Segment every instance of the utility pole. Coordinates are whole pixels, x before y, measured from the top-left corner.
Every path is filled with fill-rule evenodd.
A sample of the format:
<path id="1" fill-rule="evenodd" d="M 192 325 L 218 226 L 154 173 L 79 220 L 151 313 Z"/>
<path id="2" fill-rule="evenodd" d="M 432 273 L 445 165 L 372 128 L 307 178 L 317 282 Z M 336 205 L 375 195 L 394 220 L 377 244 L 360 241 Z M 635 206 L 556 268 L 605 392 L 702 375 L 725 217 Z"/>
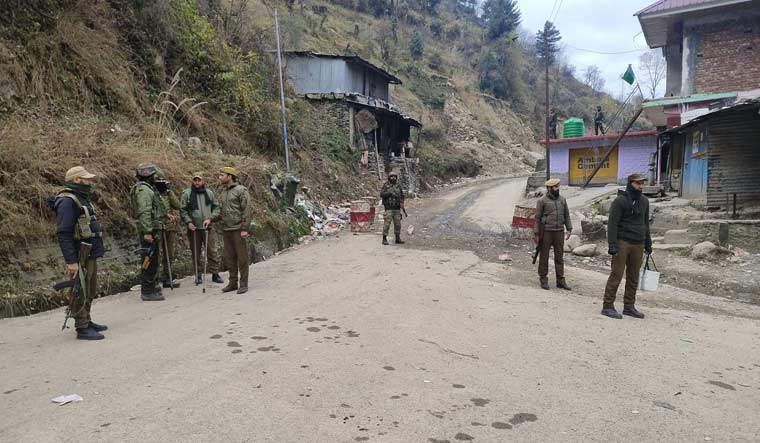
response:
<path id="1" fill-rule="evenodd" d="M 549 51 L 550 51 L 548 38 L 545 34 L 545 52 L 544 56 L 545 68 L 545 126 L 546 158 L 546 178 L 547 182 L 551 178 L 550 175 L 550 133 L 549 129 L 550 124 L 549 105 L 549 64 L 550 56 Z M 546 34 L 546 26 L 545 28 L 545 32 Z"/>
<path id="2" fill-rule="evenodd" d="M 280 83 L 280 93 L 282 116 L 282 126 L 284 147 L 285 155 L 286 171 L 290 173 L 290 163 L 287 126 L 286 112 L 284 90 L 283 72 L 281 51 L 278 10 L 275 7 L 275 17 L 276 37 L 279 79 Z"/>

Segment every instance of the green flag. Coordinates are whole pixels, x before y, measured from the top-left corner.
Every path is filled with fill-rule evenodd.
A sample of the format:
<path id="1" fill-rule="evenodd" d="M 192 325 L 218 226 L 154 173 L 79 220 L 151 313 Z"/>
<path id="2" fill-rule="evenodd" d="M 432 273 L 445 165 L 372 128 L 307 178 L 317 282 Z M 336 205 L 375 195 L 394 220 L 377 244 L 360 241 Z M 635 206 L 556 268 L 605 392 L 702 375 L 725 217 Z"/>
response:
<path id="1" fill-rule="evenodd" d="M 633 84 L 635 80 L 635 76 L 631 65 L 629 64 L 627 69 L 621 78 L 625 81 L 630 85 L 632 85 Z"/>

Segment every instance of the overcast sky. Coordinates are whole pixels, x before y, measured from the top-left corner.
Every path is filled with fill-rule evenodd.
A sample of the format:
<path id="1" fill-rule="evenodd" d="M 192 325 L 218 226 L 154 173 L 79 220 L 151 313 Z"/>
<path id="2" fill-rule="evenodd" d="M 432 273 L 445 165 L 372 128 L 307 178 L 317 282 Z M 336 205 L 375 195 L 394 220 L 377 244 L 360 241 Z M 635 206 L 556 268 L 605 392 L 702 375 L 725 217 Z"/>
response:
<path id="1" fill-rule="evenodd" d="M 637 18 L 633 14 L 656 2 L 653 0 L 516 0 L 522 15 L 522 26 L 534 33 L 543 26 L 555 4 L 560 6 L 554 24 L 561 33 L 565 56 L 570 64 L 576 66 L 578 75 L 589 65 L 596 65 L 602 70 L 606 83 L 605 89 L 617 98 L 621 92 L 621 76 L 629 64 L 633 65 L 634 71 L 638 74 L 638 57 L 648 49 Z M 601 52 L 610 52 L 637 51 L 631 53 L 610 55 L 585 52 L 573 48 L 578 48 Z"/>

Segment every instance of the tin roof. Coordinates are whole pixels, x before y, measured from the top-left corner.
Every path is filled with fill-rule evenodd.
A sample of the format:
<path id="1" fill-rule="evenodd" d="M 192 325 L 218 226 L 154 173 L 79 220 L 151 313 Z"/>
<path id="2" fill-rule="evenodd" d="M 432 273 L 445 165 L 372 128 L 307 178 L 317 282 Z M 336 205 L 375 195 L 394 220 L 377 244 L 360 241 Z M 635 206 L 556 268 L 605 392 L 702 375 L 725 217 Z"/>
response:
<path id="1" fill-rule="evenodd" d="M 724 93 L 706 93 L 694 94 L 684 97 L 666 97 L 658 99 L 644 101 L 641 107 L 648 108 L 689 103 L 711 101 L 737 97 L 737 92 L 726 92 Z"/>
<path id="2" fill-rule="evenodd" d="M 345 60 L 360 65 L 377 73 L 381 76 L 387 79 L 389 83 L 394 84 L 401 85 L 402 81 L 397 77 L 357 55 L 346 55 L 323 53 L 311 51 L 283 51 L 283 54 L 291 56 L 308 57 L 335 58 Z"/>
<path id="3" fill-rule="evenodd" d="M 660 0 L 634 14 L 635 16 L 662 13 L 675 13 L 680 12 L 676 10 L 706 9 L 712 7 L 722 6 L 730 4 L 747 2 L 752 0 Z"/>
<path id="4" fill-rule="evenodd" d="M 686 123 L 669 129 L 662 133 L 675 133 L 715 117 L 737 112 L 741 112 L 754 109 L 758 109 L 760 112 L 760 99 L 746 99 L 744 101 L 712 111 L 697 117 Z"/>
<path id="5" fill-rule="evenodd" d="M 569 143 L 581 141 L 591 141 L 613 139 L 615 139 L 621 134 L 617 133 L 610 133 L 603 135 L 599 135 L 580 137 L 568 138 L 554 139 L 550 139 L 549 144 L 556 144 Z M 625 135 L 624 139 L 627 138 L 656 135 L 658 131 L 654 130 L 646 130 L 642 131 L 630 131 Z M 545 139 L 540 142 L 545 143 Z"/>

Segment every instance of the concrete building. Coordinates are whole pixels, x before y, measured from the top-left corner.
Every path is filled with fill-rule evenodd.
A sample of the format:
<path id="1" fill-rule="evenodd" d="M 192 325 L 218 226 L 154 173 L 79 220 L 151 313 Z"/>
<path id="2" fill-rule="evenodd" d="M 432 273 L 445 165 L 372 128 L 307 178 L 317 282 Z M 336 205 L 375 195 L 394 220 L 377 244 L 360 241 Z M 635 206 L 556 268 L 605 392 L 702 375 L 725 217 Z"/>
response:
<path id="1" fill-rule="evenodd" d="M 636 13 L 649 48 L 661 48 L 667 64 L 665 99 L 647 101 L 644 105 L 644 115 L 658 127 L 671 127 L 680 125 L 707 112 L 711 108 L 727 106 L 748 97 L 760 95 L 760 0 L 661 0 Z"/>
<path id="2" fill-rule="evenodd" d="M 406 114 L 397 106 L 392 103 L 390 86 L 403 84 L 400 79 L 383 69 L 358 56 L 326 54 L 308 51 L 288 51 L 283 53 L 287 78 L 297 94 L 305 99 L 320 112 L 324 119 L 345 130 L 343 134 L 332 139 L 346 141 L 345 150 L 362 152 L 362 164 L 383 179 L 391 169 L 399 170 L 407 191 L 411 193 L 417 193 L 417 160 L 414 155 L 412 142 L 418 139 L 416 132 L 422 126 L 419 122 Z"/>
<path id="3" fill-rule="evenodd" d="M 574 186 L 582 186 L 617 138 L 620 134 L 606 134 L 606 135 L 556 139 L 550 140 L 550 169 L 552 177 L 560 178 L 563 184 Z M 650 172 L 650 164 L 656 164 L 657 144 L 656 140 L 657 130 L 630 132 L 622 139 L 619 145 L 592 180 L 591 184 L 601 185 L 610 184 L 625 184 L 628 176 L 634 173 L 639 173 L 648 176 Z"/>

